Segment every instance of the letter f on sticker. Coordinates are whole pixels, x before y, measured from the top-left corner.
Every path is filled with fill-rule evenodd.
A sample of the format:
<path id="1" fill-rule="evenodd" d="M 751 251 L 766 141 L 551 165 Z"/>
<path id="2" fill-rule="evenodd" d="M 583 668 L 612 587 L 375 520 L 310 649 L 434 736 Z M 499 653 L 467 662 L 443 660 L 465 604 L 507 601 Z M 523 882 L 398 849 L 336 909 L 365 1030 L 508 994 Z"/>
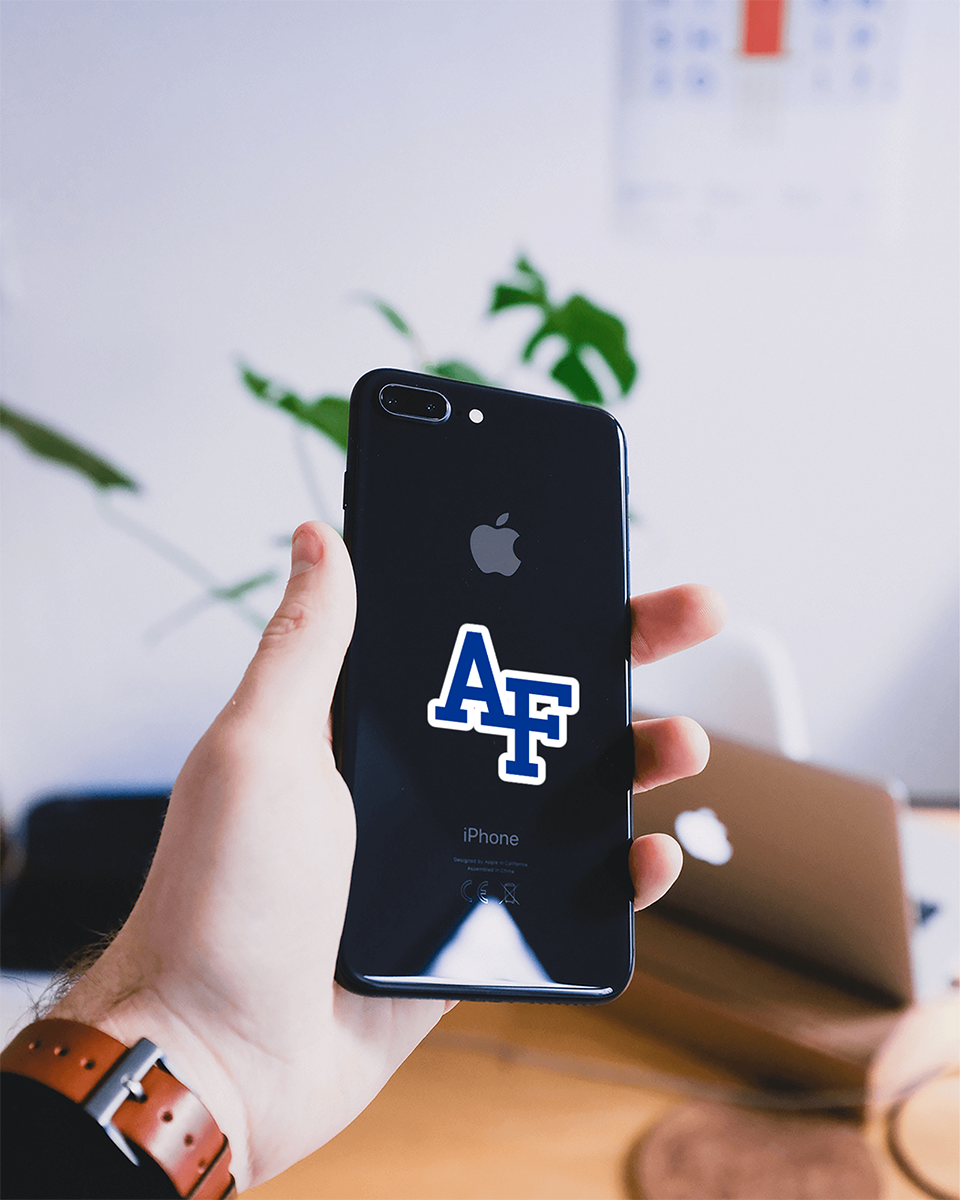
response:
<path id="1" fill-rule="evenodd" d="M 498 759 L 498 776 L 506 782 L 541 784 L 546 776 L 546 763 L 536 752 L 538 743 L 553 747 L 566 745 L 566 719 L 579 709 L 579 684 L 575 678 L 516 671 L 504 672 L 500 670 L 488 629 L 484 626 L 464 624 L 459 630 L 440 697 L 429 702 L 427 709 L 428 723 L 434 727 L 464 731 L 470 730 L 507 737 L 507 750 Z"/>

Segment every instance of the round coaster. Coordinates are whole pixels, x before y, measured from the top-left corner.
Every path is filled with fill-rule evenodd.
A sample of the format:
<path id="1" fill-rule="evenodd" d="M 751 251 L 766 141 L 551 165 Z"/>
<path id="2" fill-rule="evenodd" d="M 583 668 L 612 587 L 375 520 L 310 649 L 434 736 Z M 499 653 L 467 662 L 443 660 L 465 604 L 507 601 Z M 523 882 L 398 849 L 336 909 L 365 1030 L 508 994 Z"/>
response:
<path id="1" fill-rule="evenodd" d="M 960 1077 L 955 1073 L 930 1080 L 919 1087 L 890 1111 L 887 1126 L 887 1147 L 898 1167 L 912 1182 L 928 1195 L 943 1200 L 955 1200 L 958 1191 L 957 1184 L 960 1179 L 960 1143 L 956 1132 L 960 1129 Z"/>
<path id="2" fill-rule="evenodd" d="M 853 1125 L 823 1117 L 741 1109 L 704 1104 L 678 1106 L 658 1124 L 631 1150 L 627 1165 L 627 1180 L 632 1196 L 648 1200 L 879 1200 L 880 1181 L 861 1131 Z"/>

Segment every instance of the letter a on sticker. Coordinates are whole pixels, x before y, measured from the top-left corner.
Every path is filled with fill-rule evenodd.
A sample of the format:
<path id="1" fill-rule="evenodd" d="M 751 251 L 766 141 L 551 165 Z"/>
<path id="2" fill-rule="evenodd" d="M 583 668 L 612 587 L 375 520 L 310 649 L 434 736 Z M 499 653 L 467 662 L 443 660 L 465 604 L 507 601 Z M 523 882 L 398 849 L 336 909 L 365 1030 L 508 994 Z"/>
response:
<path id="1" fill-rule="evenodd" d="M 498 759 L 498 773 L 502 781 L 538 785 L 546 778 L 546 763 L 537 753 L 538 746 L 561 747 L 567 743 L 567 718 L 579 710 L 579 685 L 576 678 L 500 669 L 487 626 L 463 624 L 458 633 L 440 696 L 427 704 L 427 723 L 437 728 L 486 733 L 506 737 L 507 749 Z"/>

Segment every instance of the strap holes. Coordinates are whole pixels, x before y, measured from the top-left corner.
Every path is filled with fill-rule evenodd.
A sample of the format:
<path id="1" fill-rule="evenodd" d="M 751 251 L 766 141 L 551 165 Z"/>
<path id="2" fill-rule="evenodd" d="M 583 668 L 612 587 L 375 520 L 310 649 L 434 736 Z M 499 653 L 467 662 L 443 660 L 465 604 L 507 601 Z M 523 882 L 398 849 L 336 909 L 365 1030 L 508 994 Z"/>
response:
<path id="1" fill-rule="evenodd" d="M 193 1144 L 195 1140 L 193 1135 L 188 1133 L 184 1137 L 184 1145 L 189 1146 Z"/>
<path id="2" fill-rule="evenodd" d="M 87 1058 L 83 1058 L 79 1061 L 82 1067 L 87 1070 L 93 1070 L 96 1065 L 96 1061 L 93 1059 Z"/>
<path id="3" fill-rule="evenodd" d="M 197 1166 L 197 1170 L 198 1174 L 202 1174 L 206 1168 L 208 1162 L 204 1159 L 199 1159 Z"/>
<path id="4" fill-rule="evenodd" d="M 28 1049 L 32 1051 L 38 1049 L 43 1045 L 40 1039 L 34 1039 L 28 1043 Z"/>
<path id="5" fill-rule="evenodd" d="M 161 1115 L 161 1120 L 168 1123 L 173 1120 L 173 1113 L 169 1110 L 165 1110 Z"/>
<path id="6" fill-rule="evenodd" d="M 69 1052 L 69 1047 L 61 1045 L 54 1047 L 53 1053 L 57 1056 L 66 1056 Z"/>

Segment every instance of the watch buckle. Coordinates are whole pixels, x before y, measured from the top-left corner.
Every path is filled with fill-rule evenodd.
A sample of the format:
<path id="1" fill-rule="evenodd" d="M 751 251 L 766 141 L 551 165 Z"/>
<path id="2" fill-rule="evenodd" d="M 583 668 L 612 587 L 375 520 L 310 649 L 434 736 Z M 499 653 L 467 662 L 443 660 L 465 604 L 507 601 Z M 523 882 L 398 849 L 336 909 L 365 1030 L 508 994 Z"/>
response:
<path id="1" fill-rule="evenodd" d="M 141 1038 L 126 1052 L 93 1090 L 82 1105 L 85 1111 L 97 1121 L 114 1143 L 134 1165 L 139 1166 L 139 1159 L 128 1141 L 112 1122 L 113 1116 L 124 1101 L 131 1099 L 141 1102 L 147 1098 L 141 1082 L 146 1072 L 162 1058 L 162 1051 L 148 1039 Z"/>

